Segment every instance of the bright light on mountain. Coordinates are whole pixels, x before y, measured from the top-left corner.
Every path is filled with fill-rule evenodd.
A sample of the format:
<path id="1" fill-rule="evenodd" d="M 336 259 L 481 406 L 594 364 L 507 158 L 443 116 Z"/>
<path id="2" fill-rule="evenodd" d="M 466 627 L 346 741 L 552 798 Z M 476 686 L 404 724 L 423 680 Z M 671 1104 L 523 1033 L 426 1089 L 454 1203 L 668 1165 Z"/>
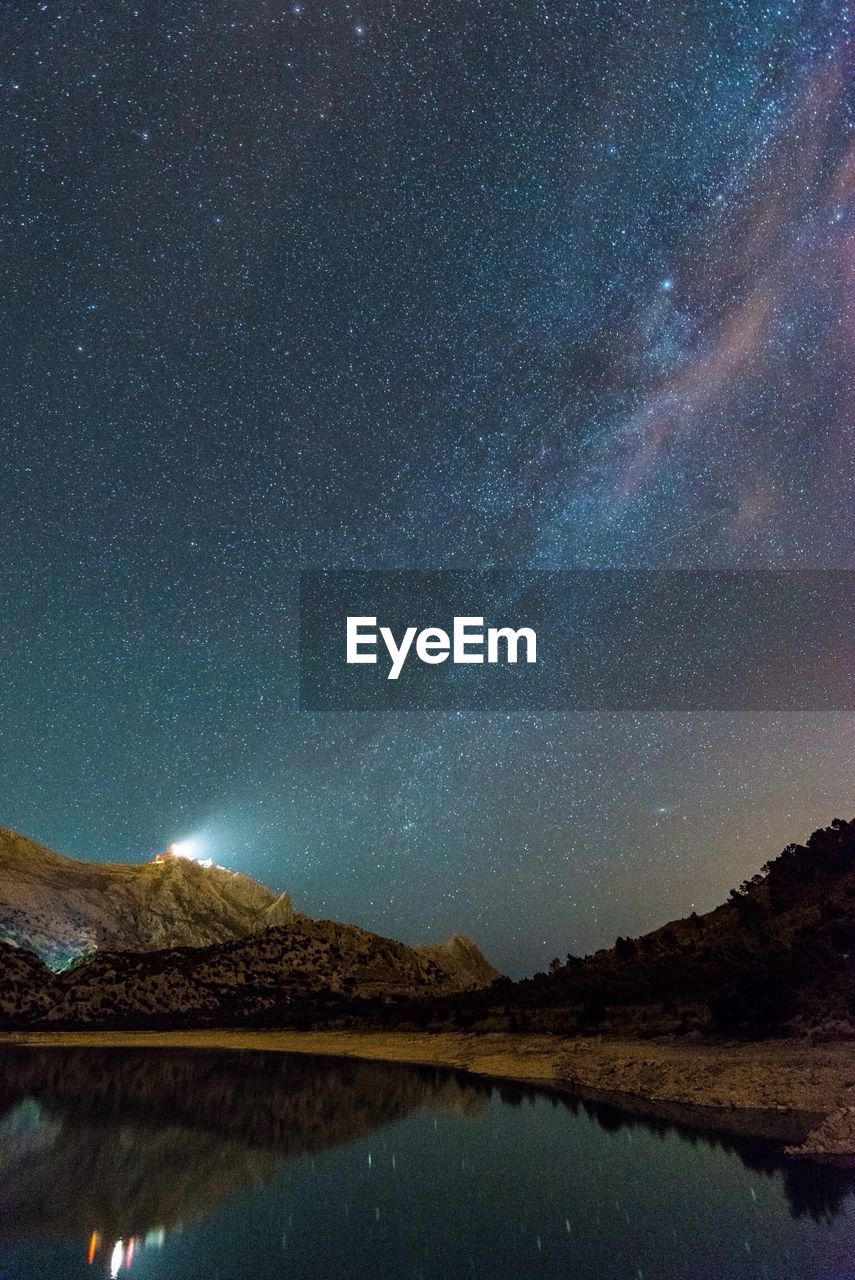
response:
<path id="1" fill-rule="evenodd" d="M 174 856 L 194 860 L 198 860 L 199 852 L 198 845 L 198 841 L 190 839 L 176 842 L 170 845 L 170 851 Z"/>

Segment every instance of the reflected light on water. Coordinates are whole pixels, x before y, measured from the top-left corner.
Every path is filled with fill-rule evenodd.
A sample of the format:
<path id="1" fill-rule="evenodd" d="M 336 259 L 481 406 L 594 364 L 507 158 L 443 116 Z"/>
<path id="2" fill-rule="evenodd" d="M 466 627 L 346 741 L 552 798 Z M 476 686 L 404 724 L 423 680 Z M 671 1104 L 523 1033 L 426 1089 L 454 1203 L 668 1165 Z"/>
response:
<path id="1" fill-rule="evenodd" d="M 90 1266 L 93 1263 L 97 1254 L 101 1241 L 100 1233 L 97 1231 L 93 1231 L 90 1237 L 87 1256 L 87 1261 Z"/>
<path id="2" fill-rule="evenodd" d="M 162 1247 L 166 1238 L 166 1231 L 162 1226 L 148 1230 L 144 1238 L 131 1237 L 126 1240 L 120 1239 L 115 1242 L 110 1252 L 109 1261 L 109 1269 L 111 1280 L 115 1280 L 121 1271 L 130 1271 L 136 1254 L 146 1247 Z M 91 1266 L 102 1256 L 103 1232 L 96 1230 L 90 1234 L 86 1257 L 87 1263 Z"/>

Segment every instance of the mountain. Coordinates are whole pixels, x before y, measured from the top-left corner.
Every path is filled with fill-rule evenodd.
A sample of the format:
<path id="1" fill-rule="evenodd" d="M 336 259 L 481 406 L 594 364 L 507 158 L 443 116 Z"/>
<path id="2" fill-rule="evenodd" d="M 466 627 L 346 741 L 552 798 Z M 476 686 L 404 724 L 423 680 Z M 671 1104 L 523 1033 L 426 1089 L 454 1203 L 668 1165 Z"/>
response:
<path id="1" fill-rule="evenodd" d="M 551 963 L 550 971 L 518 982 L 499 977 L 470 940 L 455 935 L 441 944 L 416 949 L 353 926 L 297 915 L 287 903 L 287 921 L 264 928 L 269 909 L 244 913 L 245 936 L 203 947 L 171 947 L 140 953 L 142 909 L 124 928 L 138 950 L 101 950 L 54 974 L 34 956 L 0 942 L 0 1012 L 8 1023 L 91 1025 L 344 1024 L 553 1032 L 565 1035 L 595 1032 L 625 1036 L 666 1034 L 855 1036 L 855 821 L 837 819 L 801 844 L 791 844 L 713 910 L 674 921 L 638 938 L 619 937 L 613 947 Z M 182 902 L 183 919 L 209 928 L 198 903 L 221 900 L 232 873 L 191 865 L 182 894 L 166 898 Z M 70 862 L 41 849 L 35 872 L 51 871 L 60 901 L 42 905 L 67 930 L 62 944 L 68 946 L 71 914 L 55 869 Z M 43 948 L 50 950 L 48 923 L 30 911 L 28 934 L 16 915 L 19 939 L 39 928 Z M 255 902 L 281 901 L 249 880 Z M 213 874 L 213 886 L 196 895 L 186 890 Z M 117 869 L 157 877 L 162 867 Z M 0 920 L 13 918 L 0 898 Z M 8 876 L 8 861 L 0 866 L 0 886 Z M 104 919 L 116 910 L 111 903 L 100 910 Z M 116 868 L 103 868 L 109 886 Z M 159 929 L 168 930 L 172 923 L 159 918 Z M 166 871 L 183 877 L 183 866 Z"/>
<path id="2" fill-rule="evenodd" d="M 310 1011 L 360 1000 L 419 997 L 472 990 L 491 983 L 499 975 L 469 939 L 455 934 L 442 943 L 415 948 L 349 924 L 310 918 L 294 912 L 290 899 L 232 871 L 171 857 L 137 866 L 85 863 L 55 853 L 15 833 L 0 832 L 0 1018 L 8 1024 L 56 1023 L 79 1024 L 178 1022 L 221 1024 L 306 1017 Z"/>
<path id="3" fill-rule="evenodd" d="M 805 844 L 791 844 L 709 913 L 678 919 L 640 937 L 618 937 L 614 946 L 583 957 L 555 958 L 548 972 L 515 983 L 503 978 L 486 990 L 451 996 L 383 1012 L 382 1024 L 442 1029 L 450 1027 L 552 1032 L 564 1035 L 596 1033 L 621 1036 L 673 1034 L 759 1036 L 790 1034 L 822 1039 L 855 1036 L 855 821 L 837 820 L 813 833 Z"/>
<path id="4" fill-rule="evenodd" d="M 0 939 L 33 952 L 54 968 L 62 968 L 77 957 L 99 950 L 144 951 L 173 946 L 202 946 L 230 940 L 290 921 L 294 915 L 289 895 L 275 893 L 245 875 L 216 866 L 205 866 L 178 856 L 136 865 L 86 862 L 63 856 L 13 831 L 0 828 Z"/>

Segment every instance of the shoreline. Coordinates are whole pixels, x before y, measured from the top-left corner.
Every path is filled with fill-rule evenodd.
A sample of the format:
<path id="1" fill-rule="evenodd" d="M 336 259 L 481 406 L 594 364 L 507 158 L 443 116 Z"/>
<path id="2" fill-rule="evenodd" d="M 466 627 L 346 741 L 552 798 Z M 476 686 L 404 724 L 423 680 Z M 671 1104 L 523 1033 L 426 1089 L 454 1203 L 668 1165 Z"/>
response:
<path id="1" fill-rule="evenodd" d="M 855 1127 L 839 1121 L 855 1114 L 855 1045 L 849 1040 L 819 1045 L 775 1040 L 746 1043 L 699 1044 L 667 1039 L 636 1041 L 600 1037 L 568 1038 L 532 1033 L 412 1032 L 394 1031 L 292 1031 L 225 1029 L 199 1029 L 182 1031 L 60 1031 L 0 1033 L 0 1045 L 43 1047 L 150 1048 L 213 1050 L 249 1050 L 352 1058 L 443 1068 L 575 1094 L 585 1100 L 611 1104 L 626 1111 L 706 1129 L 762 1137 L 798 1145 L 795 1155 L 848 1159 L 855 1156 Z M 826 1132 L 833 1116 L 834 1150 L 814 1140 L 820 1129 Z"/>

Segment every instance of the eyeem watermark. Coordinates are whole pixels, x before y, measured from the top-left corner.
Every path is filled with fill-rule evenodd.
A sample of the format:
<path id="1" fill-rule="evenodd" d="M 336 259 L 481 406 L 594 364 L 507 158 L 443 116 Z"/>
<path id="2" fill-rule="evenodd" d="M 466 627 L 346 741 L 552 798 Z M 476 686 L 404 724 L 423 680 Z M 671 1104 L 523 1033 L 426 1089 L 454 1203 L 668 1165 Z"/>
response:
<path id="1" fill-rule="evenodd" d="M 308 711 L 448 711 L 505 712 L 538 710 L 711 712 L 822 711 L 855 710 L 855 575 L 852 571 L 620 570 L 519 571 L 384 571 L 322 570 L 300 574 L 299 706 Z"/>
<path id="2" fill-rule="evenodd" d="M 346 660 L 348 664 L 378 664 L 378 637 L 382 642 L 390 661 L 387 680 L 398 680 L 411 653 L 421 662 L 430 665 L 438 665 L 450 659 L 453 664 L 496 664 L 503 662 L 516 665 L 522 648 L 527 663 L 535 663 L 537 659 L 537 636 L 532 628 L 484 627 L 484 616 L 454 616 L 451 633 L 441 627 L 431 626 L 420 629 L 414 626 L 406 627 L 398 641 L 391 627 L 382 626 L 377 629 L 377 616 L 348 616 L 346 620 Z"/>

